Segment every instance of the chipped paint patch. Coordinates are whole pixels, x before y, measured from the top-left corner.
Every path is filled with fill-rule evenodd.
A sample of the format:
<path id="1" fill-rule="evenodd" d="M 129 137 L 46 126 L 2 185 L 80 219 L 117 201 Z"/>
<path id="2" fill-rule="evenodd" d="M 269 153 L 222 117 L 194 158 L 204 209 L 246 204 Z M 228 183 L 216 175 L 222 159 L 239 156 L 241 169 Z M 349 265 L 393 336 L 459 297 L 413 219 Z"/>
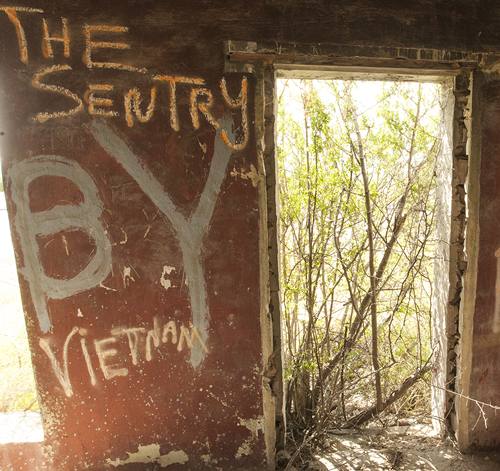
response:
<path id="1" fill-rule="evenodd" d="M 257 187 L 260 178 L 258 172 L 256 168 L 252 163 L 250 166 L 250 170 L 246 172 L 242 171 L 244 170 L 238 171 L 234 166 L 232 171 L 231 169 L 230 175 L 234 178 L 239 177 L 244 180 L 250 180 L 252 184 L 253 187 Z"/>
<path id="2" fill-rule="evenodd" d="M 162 287 L 166 290 L 167 290 L 172 287 L 171 280 L 166 277 L 171 274 L 173 272 L 175 272 L 175 267 L 166 265 L 163 268 L 162 274 L 160 278 L 160 283 Z"/>
<path id="3" fill-rule="evenodd" d="M 248 419 L 243 419 L 239 418 L 239 425 L 246 427 L 252 434 L 255 438 L 257 438 L 258 432 L 259 430 L 263 430 L 263 418 L 261 415 L 260 417 Z"/>
<path id="4" fill-rule="evenodd" d="M 252 450 L 251 446 L 254 440 L 253 437 L 250 437 L 244 441 L 239 447 L 235 455 L 235 458 L 238 459 L 244 456 L 248 456 L 250 455 Z"/>
<path id="5" fill-rule="evenodd" d="M 125 464 L 136 463 L 156 463 L 160 465 L 160 467 L 164 468 L 174 464 L 186 464 L 189 460 L 188 455 L 182 450 L 178 450 L 172 451 L 167 454 L 163 455 L 160 454 L 160 444 L 152 444 L 143 446 L 139 444 L 137 452 L 129 453 L 127 458 L 123 460 L 119 458 L 112 460 L 109 457 L 105 462 L 113 467 L 117 467 Z"/>
<path id="6" fill-rule="evenodd" d="M 189 458 L 187 454 L 182 450 L 178 450 L 176 451 L 172 451 L 165 455 L 160 456 L 160 460 L 159 461 L 160 467 L 166 467 L 173 464 L 184 464 L 188 462 Z"/>
<path id="7" fill-rule="evenodd" d="M 492 74 L 496 75 L 500 74 L 500 61 L 498 60 L 494 60 L 493 62 L 485 61 L 483 59 L 483 63 L 481 65 L 481 70 L 486 74 Z"/>
<path id="8" fill-rule="evenodd" d="M 245 427 L 252 433 L 239 447 L 235 455 L 235 458 L 238 459 L 244 456 L 247 456 L 251 454 L 253 445 L 256 441 L 258 437 L 258 432 L 263 430 L 263 416 L 255 418 L 245 419 L 239 418 L 239 425 Z"/>
<path id="9" fill-rule="evenodd" d="M 205 464 L 210 465 L 216 465 L 218 462 L 218 460 L 213 458 L 210 454 L 202 454 L 200 457 L 201 461 Z"/>

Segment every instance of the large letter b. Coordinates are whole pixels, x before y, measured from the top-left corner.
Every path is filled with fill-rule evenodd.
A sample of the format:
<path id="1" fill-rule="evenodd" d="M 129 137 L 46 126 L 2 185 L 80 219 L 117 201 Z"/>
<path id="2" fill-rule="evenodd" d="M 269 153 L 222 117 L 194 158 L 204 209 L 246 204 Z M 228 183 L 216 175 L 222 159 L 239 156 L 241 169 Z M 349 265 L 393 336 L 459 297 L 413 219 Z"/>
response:
<path id="1" fill-rule="evenodd" d="M 100 218 L 103 209 L 96 185 L 88 173 L 78 163 L 56 155 L 40 155 L 14 165 L 8 174 L 12 183 L 12 199 L 16 207 L 15 225 L 20 241 L 24 260 L 21 271 L 29 285 L 40 328 L 44 333 L 50 330 L 51 323 L 47 307 L 47 298 L 63 299 L 98 285 L 106 279 L 111 269 L 111 244 Z M 90 261 L 77 275 L 69 279 L 57 279 L 47 275 L 41 263 L 37 236 L 44 236 L 75 229 L 85 232 L 95 241 L 95 251 Z M 32 213 L 30 206 L 29 187 L 34 180 L 43 176 L 53 176 L 66 178 L 76 185 L 83 196 L 83 202 L 79 204 L 57 205 L 48 210 Z"/>

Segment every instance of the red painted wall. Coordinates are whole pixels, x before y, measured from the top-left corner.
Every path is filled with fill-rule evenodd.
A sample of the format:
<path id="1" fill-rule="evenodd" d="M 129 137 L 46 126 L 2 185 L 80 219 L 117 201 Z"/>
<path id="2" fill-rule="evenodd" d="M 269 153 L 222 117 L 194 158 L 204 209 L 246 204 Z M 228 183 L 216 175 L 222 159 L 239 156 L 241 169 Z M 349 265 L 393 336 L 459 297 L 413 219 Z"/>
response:
<path id="1" fill-rule="evenodd" d="M 152 469 L 264 469 L 266 465 L 262 379 L 263 365 L 259 281 L 259 215 L 255 141 L 250 123 L 253 119 L 253 80 L 240 75 L 223 76 L 220 69 L 211 70 L 171 60 L 161 38 L 148 36 L 148 24 L 131 27 L 127 20 L 88 6 L 88 14 L 61 9 L 54 13 L 49 2 L 29 10 L 4 9 L 0 14 L 1 43 L 4 49 L 1 71 L 2 134 L 1 141 L 4 177 L 34 367 L 46 434 L 45 459 L 50 470 Z"/>
<path id="2" fill-rule="evenodd" d="M 45 458 L 42 444 L 38 443 L 14 443 L 16 444 L 0 445 L 0 466 L 3 471 L 47 471 L 50 469 Z"/>
<path id="3" fill-rule="evenodd" d="M 478 407 L 471 400 L 468 404 L 469 444 L 470 448 L 496 447 L 500 446 L 500 416 L 493 410 L 484 404 L 500 405 L 500 390 L 499 386 L 500 370 L 500 257 L 500 239 L 498 235 L 498 219 L 500 212 L 500 202 L 498 198 L 498 183 L 500 179 L 500 138 L 498 130 L 500 129 L 500 87 L 498 82 L 490 82 L 481 88 L 482 115 L 475 118 L 481 121 L 481 155 L 479 217 L 479 234 L 476 241 L 478 249 L 476 302 L 473 323 L 473 339 L 471 349 L 471 372 L 469 396 L 484 403 Z"/>

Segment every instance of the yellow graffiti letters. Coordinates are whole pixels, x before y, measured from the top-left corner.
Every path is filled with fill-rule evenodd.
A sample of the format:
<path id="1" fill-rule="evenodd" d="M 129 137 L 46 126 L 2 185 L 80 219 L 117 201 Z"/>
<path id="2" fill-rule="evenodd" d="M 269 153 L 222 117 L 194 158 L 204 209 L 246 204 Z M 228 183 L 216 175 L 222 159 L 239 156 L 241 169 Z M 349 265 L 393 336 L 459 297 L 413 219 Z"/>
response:
<path id="1" fill-rule="evenodd" d="M 19 60 L 25 64 L 28 64 L 28 46 L 27 42 L 24 28 L 17 14 L 18 12 L 29 13 L 43 13 L 43 10 L 34 8 L 26 7 L 0 7 L 0 11 L 4 11 L 8 18 L 13 25 L 14 26 L 18 42 L 19 52 Z"/>
<path id="2" fill-rule="evenodd" d="M 65 58 L 70 58 L 70 40 L 68 24 L 68 20 L 65 18 L 61 18 L 62 30 L 62 36 L 52 36 L 50 35 L 47 21 L 44 17 L 42 20 L 43 31 L 42 42 L 42 53 L 45 58 L 53 58 L 54 56 L 52 45 L 53 42 L 59 42 L 63 44 L 63 54 Z"/>
<path id="3" fill-rule="evenodd" d="M 239 143 L 231 142 L 227 134 L 226 130 L 222 130 L 221 137 L 226 145 L 236 151 L 243 150 L 247 145 L 249 137 L 249 131 L 247 107 L 248 95 L 248 86 L 246 77 L 243 77 L 241 84 L 241 89 L 238 98 L 235 99 L 231 98 L 228 92 L 225 78 L 222 78 L 220 84 L 221 92 L 225 102 L 231 109 L 240 109 L 241 113 L 241 126 L 243 135 Z"/>
<path id="4" fill-rule="evenodd" d="M 180 130 L 178 113 L 177 106 L 177 84 L 182 84 L 194 86 L 195 85 L 204 85 L 205 81 L 203 79 L 199 78 L 188 77 L 172 75 L 156 75 L 152 78 L 157 81 L 168 83 L 169 89 L 169 100 L 170 122 L 171 128 L 176 131 Z"/>
<path id="5" fill-rule="evenodd" d="M 50 112 L 39 112 L 34 118 L 34 120 L 42 123 L 52 119 L 72 116 L 83 110 L 83 102 L 79 96 L 70 90 L 59 85 L 52 85 L 41 82 L 49 75 L 60 72 L 71 71 L 72 67 L 68 65 L 54 65 L 42 69 L 35 74 L 32 79 L 32 86 L 36 89 L 53 93 L 66 97 L 74 101 L 75 105 L 74 107 L 64 111 Z"/>
<path id="6" fill-rule="evenodd" d="M 118 116 L 118 112 L 108 109 L 114 106 L 113 99 L 108 96 L 102 96 L 104 94 L 113 91 L 113 85 L 107 84 L 90 84 L 85 94 L 85 100 L 88 106 L 88 111 L 89 115 L 94 116 L 111 117 Z M 96 94 L 102 94 L 99 96 Z"/>
<path id="7" fill-rule="evenodd" d="M 141 112 L 141 104 L 142 100 L 141 93 L 137 88 L 130 89 L 124 96 L 125 119 L 129 127 L 133 127 L 134 123 L 134 117 L 141 123 L 146 123 L 152 118 L 155 109 L 157 94 L 157 88 L 153 86 L 150 91 L 150 100 L 145 112 Z"/>
<path id="8" fill-rule="evenodd" d="M 83 56 L 83 62 L 89 69 L 96 68 L 100 68 L 131 71 L 132 72 L 139 72 L 142 70 L 134 66 L 117 62 L 105 61 L 98 61 L 93 59 L 93 53 L 103 49 L 120 50 L 125 50 L 131 48 L 130 44 L 125 42 L 106 41 L 100 40 L 94 40 L 94 35 L 106 33 L 117 34 L 128 33 L 128 27 L 124 26 L 100 25 L 89 25 L 87 24 L 83 26 L 83 30 L 85 46 Z"/>

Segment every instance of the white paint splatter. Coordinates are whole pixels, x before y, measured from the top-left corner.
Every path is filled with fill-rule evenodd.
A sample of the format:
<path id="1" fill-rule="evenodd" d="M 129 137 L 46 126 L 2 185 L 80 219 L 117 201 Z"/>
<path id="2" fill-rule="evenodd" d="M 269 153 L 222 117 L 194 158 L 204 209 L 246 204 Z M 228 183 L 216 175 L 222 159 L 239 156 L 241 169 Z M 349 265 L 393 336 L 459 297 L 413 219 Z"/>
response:
<path id="1" fill-rule="evenodd" d="M 214 394 L 212 392 L 208 391 L 208 395 L 210 396 L 216 400 L 220 403 L 225 407 L 229 407 L 228 403 L 223 400 Z"/>
<path id="2" fill-rule="evenodd" d="M 69 256 L 70 254 L 68 242 L 66 237 L 63 233 L 62 238 L 62 239 L 64 246 L 66 255 Z"/>
<path id="3" fill-rule="evenodd" d="M 206 143 L 202 143 L 198 138 L 198 143 L 204 155 L 207 153 L 207 145 Z"/>
<path id="4" fill-rule="evenodd" d="M 128 457 L 124 459 L 117 458 L 113 460 L 109 458 L 105 461 L 111 466 L 116 467 L 126 464 L 135 463 L 156 463 L 160 465 L 160 467 L 164 468 L 174 464 L 186 464 L 189 460 L 188 455 L 182 450 L 175 450 L 163 455 L 160 454 L 160 444 L 152 444 L 150 445 L 138 445 L 138 452 L 127 453 Z"/>
<path id="5" fill-rule="evenodd" d="M 114 292 L 118 291 L 117 289 L 113 288 L 110 287 L 105 285 L 101 282 L 98 286 L 108 291 L 114 291 Z"/>
<path id="6" fill-rule="evenodd" d="M 135 278 L 132 275 L 132 267 L 124 266 L 122 275 L 123 285 L 125 288 L 129 286 L 131 282 L 135 282 Z"/>
<path id="7" fill-rule="evenodd" d="M 125 245 L 128 241 L 128 236 L 126 232 L 125 232 L 123 228 L 120 228 L 121 231 L 124 237 L 119 243 L 121 245 Z"/>
<path id="8" fill-rule="evenodd" d="M 162 287 L 166 290 L 167 290 L 172 287 L 171 280 L 166 277 L 171 274 L 173 272 L 175 272 L 175 267 L 166 265 L 163 268 L 162 274 L 160 278 L 160 283 Z"/>

